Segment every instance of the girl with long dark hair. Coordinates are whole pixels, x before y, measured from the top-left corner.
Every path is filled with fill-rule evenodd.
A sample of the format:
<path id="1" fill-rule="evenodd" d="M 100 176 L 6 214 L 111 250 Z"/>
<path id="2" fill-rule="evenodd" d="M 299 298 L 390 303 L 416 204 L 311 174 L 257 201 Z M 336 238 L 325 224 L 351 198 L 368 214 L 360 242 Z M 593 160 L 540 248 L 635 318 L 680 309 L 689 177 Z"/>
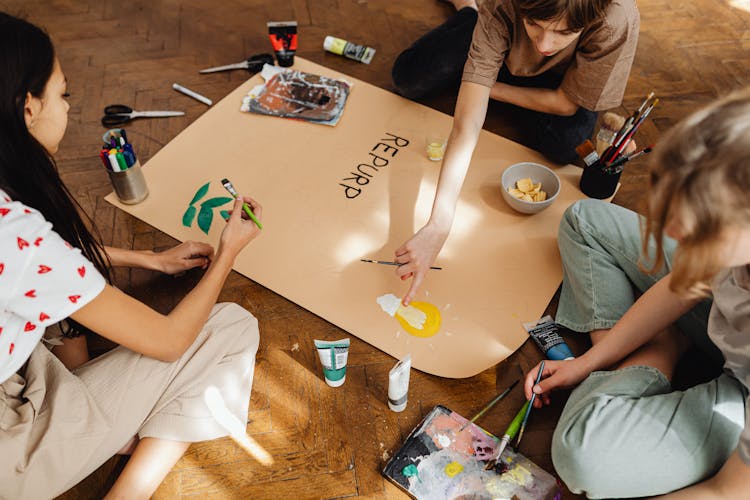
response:
<path id="1" fill-rule="evenodd" d="M 236 304 L 214 304 L 237 254 L 259 233 L 256 225 L 242 218 L 241 201 L 237 202 L 215 253 L 209 244 L 187 242 L 162 253 L 140 252 L 104 247 L 88 219 L 61 181 L 53 158 L 67 126 L 67 82 L 48 35 L 28 22 L 0 12 L 0 448 L 3 458 L 0 465 L 0 498 L 48 498 L 60 494 L 80 481 L 119 451 L 133 454 L 108 497 L 149 498 L 190 443 L 228 435 L 214 419 L 203 398 L 207 389 L 217 387 L 228 409 L 241 421 L 246 421 L 258 338 L 257 320 Z M 201 266 L 207 270 L 195 288 L 167 315 L 162 315 L 110 285 L 109 266 L 137 266 L 173 273 Z M 121 345 L 115 349 L 89 362 L 84 337 L 77 334 L 88 329 Z M 40 340 L 62 330 L 52 353 Z M 262 215 L 260 204 L 246 197 L 259 219 Z M 68 319 L 70 324 L 61 329 L 58 322 Z"/>

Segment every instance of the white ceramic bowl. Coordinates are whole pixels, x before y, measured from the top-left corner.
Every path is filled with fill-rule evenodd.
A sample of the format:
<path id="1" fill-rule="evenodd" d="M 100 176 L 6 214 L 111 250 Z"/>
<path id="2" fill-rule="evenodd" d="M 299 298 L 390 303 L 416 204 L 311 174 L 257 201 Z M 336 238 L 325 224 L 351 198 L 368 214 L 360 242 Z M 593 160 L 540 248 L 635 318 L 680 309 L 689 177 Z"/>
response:
<path id="1" fill-rule="evenodd" d="M 534 214 L 540 212 L 548 207 L 554 202 L 558 195 L 560 190 L 560 179 L 552 170 L 547 167 L 540 164 L 529 162 L 522 162 L 510 166 L 506 168 L 502 175 L 501 181 L 502 187 L 502 195 L 507 204 L 512 208 L 519 212 L 526 214 Z M 542 186 L 541 189 L 547 193 L 547 199 L 540 202 L 531 202 L 518 199 L 512 196 L 508 191 L 508 187 L 516 187 L 516 181 L 530 177 L 535 184 L 541 182 Z"/>

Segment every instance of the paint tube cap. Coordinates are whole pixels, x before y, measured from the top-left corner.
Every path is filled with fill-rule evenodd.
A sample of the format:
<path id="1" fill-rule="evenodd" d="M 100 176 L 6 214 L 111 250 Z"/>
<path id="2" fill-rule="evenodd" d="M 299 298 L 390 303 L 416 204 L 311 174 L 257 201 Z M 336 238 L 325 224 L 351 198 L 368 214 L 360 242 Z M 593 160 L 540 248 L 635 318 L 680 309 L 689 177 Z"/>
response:
<path id="1" fill-rule="evenodd" d="M 289 67 L 293 65 L 294 61 L 294 52 L 290 53 L 286 53 L 276 52 L 276 58 L 279 66 L 284 67 Z"/>
<path id="2" fill-rule="evenodd" d="M 344 376 L 337 380 L 330 380 L 329 378 L 325 377 L 324 376 L 325 381 L 329 386 L 334 387 L 338 387 L 344 384 L 346 378 L 345 374 Z"/>
<path id="3" fill-rule="evenodd" d="M 402 412 L 406 408 L 408 401 L 404 401 L 403 403 L 399 404 L 392 404 L 389 400 L 388 405 L 391 410 L 395 412 Z"/>
<path id="4" fill-rule="evenodd" d="M 333 46 L 335 42 L 336 38 L 332 36 L 326 36 L 324 40 L 323 45 L 324 50 L 330 51 Z"/>

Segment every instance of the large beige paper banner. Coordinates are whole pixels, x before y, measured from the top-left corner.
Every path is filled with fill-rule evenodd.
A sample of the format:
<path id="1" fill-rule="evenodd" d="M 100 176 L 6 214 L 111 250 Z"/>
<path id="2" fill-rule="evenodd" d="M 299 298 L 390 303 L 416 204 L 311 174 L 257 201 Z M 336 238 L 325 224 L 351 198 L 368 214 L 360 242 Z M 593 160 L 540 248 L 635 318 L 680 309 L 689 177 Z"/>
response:
<path id="1" fill-rule="evenodd" d="M 214 106 L 156 154 L 143 169 L 151 193 L 144 202 L 133 206 L 119 204 L 112 194 L 106 200 L 180 240 L 207 240 L 216 246 L 223 224 L 218 207 L 207 238 L 194 222 L 186 228 L 181 220 L 195 192 L 209 181 L 209 191 L 195 206 L 213 197 L 227 196 L 220 179 L 229 178 L 239 192 L 255 197 L 264 207 L 264 228 L 261 235 L 239 255 L 234 269 L 398 359 L 411 352 L 414 367 L 437 376 L 460 378 L 472 376 L 509 356 L 528 338 L 521 323 L 539 318 L 562 280 L 562 270 L 556 243 L 557 225 L 565 208 L 584 195 L 577 189 L 580 170 L 571 166 L 555 169 L 562 181 L 561 193 L 552 207 L 534 216 L 522 215 L 510 210 L 500 195 L 502 170 L 519 161 L 546 162 L 538 153 L 483 130 L 459 201 L 452 232 L 435 264 L 443 269 L 429 272 L 417 300 L 432 303 L 442 312 L 442 326 L 437 334 L 428 338 L 413 337 L 379 307 L 375 298 L 388 293 L 403 297 L 409 284 L 397 279 L 392 266 L 359 262 L 361 258 L 392 260 L 394 250 L 424 224 L 430 212 L 440 165 L 427 159 L 424 140 L 429 133 L 449 134 L 452 117 L 297 57 L 295 69 L 349 80 L 354 85 L 341 120 L 336 127 L 239 112 L 242 97 L 262 79 L 256 75 Z"/>

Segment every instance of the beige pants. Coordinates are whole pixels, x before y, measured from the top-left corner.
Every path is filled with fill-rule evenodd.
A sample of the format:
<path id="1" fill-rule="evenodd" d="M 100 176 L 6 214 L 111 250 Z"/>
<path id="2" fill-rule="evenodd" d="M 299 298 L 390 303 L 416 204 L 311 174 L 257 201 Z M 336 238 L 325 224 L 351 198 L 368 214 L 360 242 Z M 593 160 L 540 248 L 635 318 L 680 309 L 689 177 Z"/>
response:
<path id="1" fill-rule="evenodd" d="M 21 377 L 18 373 L 0 385 L 0 498 L 50 498 L 62 493 L 86 477 L 112 456 L 135 435 L 188 442 L 214 439 L 228 434 L 212 417 L 203 399 L 204 390 L 211 385 L 218 388 L 229 410 L 242 422 L 246 422 L 256 354 L 259 342 L 257 320 L 237 304 L 224 303 L 214 307 L 206 324 L 190 348 L 174 363 L 161 362 L 119 347 L 71 372 L 41 343 L 34 351 Z M 157 332 L 142 332 L 154 336 Z"/>

